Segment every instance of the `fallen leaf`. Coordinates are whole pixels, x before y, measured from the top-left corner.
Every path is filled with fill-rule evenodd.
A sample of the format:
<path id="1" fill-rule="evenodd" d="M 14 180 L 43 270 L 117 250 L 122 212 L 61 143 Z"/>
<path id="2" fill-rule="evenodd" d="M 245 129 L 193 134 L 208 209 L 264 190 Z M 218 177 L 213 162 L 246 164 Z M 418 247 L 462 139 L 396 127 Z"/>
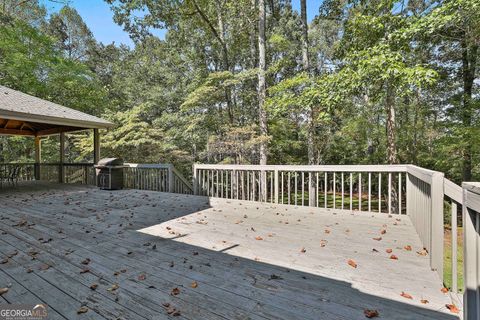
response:
<path id="1" fill-rule="evenodd" d="M 354 260 L 350 259 L 349 259 L 347 263 L 352 267 L 355 268 L 357 268 L 357 264 Z"/>
<path id="2" fill-rule="evenodd" d="M 382 237 L 377 237 L 373 238 L 373 240 L 380 241 L 382 240 Z"/>
<path id="3" fill-rule="evenodd" d="M 323 247 L 325 247 L 327 245 L 328 241 L 326 240 L 321 240 L 320 242 L 320 246 Z"/>
<path id="4" fill-rule="evenodd" d="M 412 251 L 412 247 L 409 245 L 407 245 L 403 248 L 407 251 Z"/>
<path id="5" fill-rule="evenodd" d="M 409 294 L 405 292 L 402 291 L 401 296 L 407 299 L 413 299 L 413 297 Z"/>
<path id="6" fill-rule="evenodd" d="M 395 255 L 393 253 L 390 257 L 390 259 L 394 260 L 398 260 L 398 257 Z"/>
<path id="7" fill-rule="evenodd" d="M 379 252 L 377 249 L 373 248 L 372 251 L 373 252 Z"/>
<path id="8" fill-rule="evenodd" d="M 80 274 L 89 273 L 90 271 L 90 269 L 86 268 L 84 270 L 83 268 L 80 272 Z"/>
<path id="9" fill-rule="evenodd" d="M 177 287 L 173 289 L 172 288 L 171 295 L 177 296 L 175 295 L 178 295 L 180 293 L 180 289 Z"/>
<path id="10" fill-rule="evenodd" d="M 86 265 L 87 265 L 92 261 L 88 258 L 87 258 L 81 262 L 81 264 Z"/>
<path id="11" fill-rule="evenodd" d="M 7 288 L 0 288 L 0 296 L 8 292 L 10 290 Z"/>
<path id="12" fill-rule="evenodd" d="M 46 264 L 44 264 L 40 266 L 39 269 L 42 270 L 48 270 L 50 267 L 50 265 Z"/>
<path id="13" fill-rule="evenodd" d="M 392 253 L 393 250 L 391 249 L 386 249 L 386 253 Z"/>
<path id="14" fill-rule="evenodd" d="M 421 302 L 423 304 L 427 304 L 430 302 L 428 300 L 424 299 L 422 299 Z"/>
<path id="15" fill-rule="evenodd" d="M 384 233 L 385 235 L 387 231 L 385 230 L 387 229 L 383 229 L 379 232 L 383 235 Z"/>
<path id="16" fill-rule="evenodd" d="M 330 230 L 326 229 L 325 228 L 325 233 L 328 234 L 331 232 Z"/>
<path id="17" fill-rule="evenodd" d="M 450 310 L 450 312 L 455 313 L 459 313 L 459 309 L 453 304 L 446 304 L 446 306 L 445 304 L 446 308 Z"/>
<path id="18" fill-rule="evenodd" d="M 82 314 L 88 312 L 89 309 L 85 306 L 82 306 L 81 308 L 77 310 L 77 314 Z"/>
<path id="19" fill-rule="evenodd" d="M 444 287 L 442 289 L 441 287 L 441 292 L 444 293 L 448 293 L 449 289 L 448 291 L 448 288 Z"/>
<path id="20" fill-rule="evenodd" d="M 365 317 L 368 318 L 374 318 L 379 316 L 379 314 L 377 310 L 375 310 L 365 309 L 364 312 Z"/>
<path id="21" fill-rule="evenodd" d="M 198 287 L 198 283 L 195 281 L 194 280 L 191 284 L 192 289 L 193 288 L 197 288 Z"/>
<path id="22" fill-rule="evenodd" d="M 262 240 L 264 239 L 260 236 L 258 236 L 254 238 L 256 239 L 254 240 Z"/>
<path id="23" fill-rule="evenodd" d="M 109 288 L 106 290 L 112 292 L 118 289 L 119 287 L 119 285 L 118 284 L 114 284 Z"/>
<path id="24" fill-rule="evenodd" d="M 6 259 L 2 259 L 0 262 L 0 264 L 4 264 L 8 263 L 9 259 L 8 261 L 8 258 L 4 258 Z"/>
<path id="25" fill-rule="evenodd" d="M 146 275 L 145 274 L 141 274 L 138 276 L 138 280 L 142 281 L 146 279 Z"/>
<path id="26" fill-rule="evenodd" d="M 91 285 L 90 288 L 92 290 L 96 290 L 98 288 L 98 284 L 95 283 Z"/>
<path id="27" fill-rule="evenodd" d="M 417 254 L 422 256 L 426 256 L 428 253 L 428 252 L 425 248 L 419 251 L 417 251 Z"/>
<path id="28" fill-rule="evenodd" d="M 304 248 L 301 248 L 300 252 L 303 253 L 307 252 L 305 251 L 307 250 L 303 247 Z"/>

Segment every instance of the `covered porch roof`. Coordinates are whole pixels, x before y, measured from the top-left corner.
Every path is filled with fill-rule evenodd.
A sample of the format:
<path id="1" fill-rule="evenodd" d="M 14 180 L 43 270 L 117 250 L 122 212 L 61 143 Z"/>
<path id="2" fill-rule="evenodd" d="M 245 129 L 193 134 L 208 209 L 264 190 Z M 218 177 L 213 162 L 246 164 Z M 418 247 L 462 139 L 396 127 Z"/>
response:
<path id="1" fill-rule="evenodd" d="M 45 100 L 0 85 L 0 134 L 7 135 L 44 136 L 88 129 L 100 129 L 112 127 L 113 123 L 97 117 Z"/>

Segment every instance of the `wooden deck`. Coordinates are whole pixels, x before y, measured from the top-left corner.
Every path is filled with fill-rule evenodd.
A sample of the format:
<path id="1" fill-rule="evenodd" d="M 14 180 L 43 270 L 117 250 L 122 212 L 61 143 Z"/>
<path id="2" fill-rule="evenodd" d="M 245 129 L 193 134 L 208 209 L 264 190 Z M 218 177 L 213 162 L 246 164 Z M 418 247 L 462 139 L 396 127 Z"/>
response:
<path id="1" fill-rule="evenodd" d="M 364 309 L 378 310 L 381 319 L 458 319 L 444 307 L 450 300 L 448 294 L 442 293 L 440 279 L 428 266 L 428 257 L 416 253 L 421 250 L 420 241 L 408 217 L 266 204 L 210 199 L 204 197 L 135 190 L 105 191 L 80 186 L 34 184 L 14 189 L 4 189 L 0 191 L 0 279 L 0 288 L 9 287 L 8 292 L 0 296 L 0 303 L 47 303 L 51 319 L 169 319 L 173 317 L 191 319 L 365 319 Z M 83 305 L 89 309 L 86 313 L 76 314 Z M 349 259 L 356 261 L 356 269 L 347 263 Z M 409 294 L 413 299 L 402 297 L 402 292 Z M 399 260 L 390 259 L 393 253 Z"/>

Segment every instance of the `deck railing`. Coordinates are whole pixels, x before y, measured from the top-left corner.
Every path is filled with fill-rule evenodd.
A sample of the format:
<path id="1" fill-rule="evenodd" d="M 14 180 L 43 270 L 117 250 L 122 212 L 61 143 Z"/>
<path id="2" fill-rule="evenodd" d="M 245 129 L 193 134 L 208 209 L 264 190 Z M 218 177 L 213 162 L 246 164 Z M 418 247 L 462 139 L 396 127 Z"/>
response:
<path id="1" fill-rule="evenodd" d="M 137 164 L 127 163 L 124 172 L 124 182 L 126 188 L 155 191 L 179 193 L 182 194 L 193 194 L 193 189 L 189 182 L 178 172 L 172 164 Z"/>
<path id="2" fill-rule="evenodd" d="M 93 163 L 43 163 L 39 164 L 31 163 L 6 163 L 0 165 L 0 174 L 6 183 L 10 181 L 7 177 L 12 177 L 12 182 L 19 182 L 36 180 L 74 184 L 96 185 L 95 169 Z M 125 188 L 178 193 L 185 194 L 193 194 L 193 188 L 190 184 L 174 166 L 170 164 L 135 164 L 127 163 L 124 172 L 124 178 Z"/>
<path id="3" fill-rule="evenodd" d="M 411 165 L 300 166 L 274 165 L 261 166 L 255 165 L 217 165 L 195 164 L 193 179 L 194 193 L 204 196 L 281 204 L 361 211 L 367 211 L 391 214 L 408 215 L 419 236 L 424 247 L 419 254 L 429 255 L 431 270 L 436 270 L 442 281 L 450 281 L 452 293 L 456 294 L 464 289 L 458 287 L 459 274 L 457 249 L 459 245 L 457 229 L 460 209 L 463 203 L 461 187 L 445 178 L 443 173 L 430 170 Z M 444 232 L 447 225 L 451 225 L 451 258 L 448 262 L 452 273 L 452 279 L 444 279 L 444 266 L 447 262 L 444 253 Z M 449 209 L 451 213 L 451 221 L 444 221 L 444 208 Z"/>
<path id="4" fill-rule="evenodd" d="M 464 318 L 469 320 L 471 319 L 480 320 L 480 231 L 480 183 L 475 183 L 467 182 L 462 184 L 463 190 L 463 227 L 464 233 L 464 274 L 465 290 L 464 297 Z"/>

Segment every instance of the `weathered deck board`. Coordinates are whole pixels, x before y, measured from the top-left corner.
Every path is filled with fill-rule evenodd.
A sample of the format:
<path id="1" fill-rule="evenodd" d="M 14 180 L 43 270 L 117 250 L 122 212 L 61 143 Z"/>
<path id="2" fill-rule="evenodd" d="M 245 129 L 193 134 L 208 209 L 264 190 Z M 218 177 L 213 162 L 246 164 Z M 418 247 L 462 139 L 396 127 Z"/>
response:
<path id="1" fill-rule="evenodd" d="M 37 297 L 58 311 L 58 318 L 118 317 L 126 319 L 166 319 L 170 317 L 162 304 L 168 303 L 177 308 L 185 319 L 364 319 L 363 309 L 377 309 L 384 319 L 456 319 L 445 308 L 445 303 L 451 303 L 447 295 L 440 292 L 441 284 L 435 273 L 429 270 L 428 259 L 415 253 L 421 249 L 419 240 L 408 218 L 363 212 L 351 212 L 211 199 L 201 197 L 133 190 L 110 192 L 77 186 L 35 184 L 16 191 L 0 190 L 0 258 L 14 250 L 20 252 L 2 267 L 0 274 L 0 288 L 6 280 L 11 284 L 11 290 L 1 298 L 10 303 L 28 301 Z M 76 306 L 61 307 L 62 301 L 44 300 L 43 282 L 66 294 L 68 301 Z M 72 314 L 84 303 L 92 310 L 81 315 Z M 39 252 L 35 261 L 26 258 L 32 248 Z M 356 270 L 347 264 L 347 259 L 353 259 L 359 264 Z M 386 248 L 392 249 L 398 260 L 390 260 Z M 116 283 L 121 287 L 113 294 L 106 290 Z M 399 296 L 403 290 L 415 298 L 410 300 Z M 44 262 L 53 266 L 46 270 L 36 270 Z M 169 295 L 174 287 L 180 288 L 180 295 Z M 24 218 L 29 226 L 13 226 Z M 22 286 L 27 281 L 39 281 L 35 286 Z M 89 289 L 91 283 L 100 284 L 95 292 Z M 92 259 L 88 267 L 80 263 L 86 258 Z M 80 275 L 80 269 L 89 267 L 90 272 Z M 33 273 L 23 274 L 28 267 L 34 269 Z M 403 249 L 405 245 L 412 245 L 413 251 Z M 428 304 L 419 303 L 421 298 L 429 300 Z M 147 279 L 139 280 L 139 274 L 145 274 Z M 320 246 L 321 240 L 328 240 L 324 247 Z M 386 229 L 387 233 L 380 235 L 380 229 Z M 381 242 L 371 239 L 382 236 Z M 199 285 L 195 288 L 190 287 L 193 282 Z"/>

